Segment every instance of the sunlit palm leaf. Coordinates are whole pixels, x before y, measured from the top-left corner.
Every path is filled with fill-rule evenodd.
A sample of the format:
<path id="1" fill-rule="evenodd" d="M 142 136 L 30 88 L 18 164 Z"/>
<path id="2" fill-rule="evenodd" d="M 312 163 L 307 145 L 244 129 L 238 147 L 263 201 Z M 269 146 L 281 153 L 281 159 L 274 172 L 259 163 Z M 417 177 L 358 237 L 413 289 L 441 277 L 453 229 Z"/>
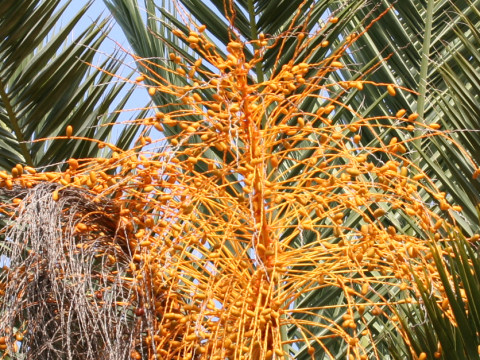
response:
<path id="1" fill-rule="evenodd" d="M 480 71 L 478 27 L 480 23 L 479 1 L 436 1 L 433 9 L 431 43 L 426 79 L 420 79 L 420 65 L 422 57 L 422 46 L 427 13 L 426 5 L 416 1 L 402 1 L 394 4 L 395 11 L 391 11 L 377 22 L 367 34 L 352 46 L 357 49 L 352 56 L 360 61 L 366 57 L 379 59 L 391 53 L 395 54 L 381 68 L 374 78 L 379 81 L 378 76 L 390 75 L 392 80 L 411 89 L 417 90 L 421 81 L 427 81 L 425 117 L 419 120 L 428 123 L 440 123 L 444 131 L 458 131 L 453 138 L 468 150 L 470 155 L 475 156 L 480 145 L 476 132 L 479 128 L 478 121 L 478 75 Z M 433 142 L 429 140 L 421 142 L 424 147 L 415 149 L 420 154 L 419 167 L 429 168 L 429 173 L 434 177 L 453 200 L 464 207 L 463 215 L 467 217 L 466 231 L 470 234 L 478 230 L 476 215 L 475 205 L 478 201 L 479 185 L 477 181 L 470 181 L 473 169 L 464 162 L 465 154 L 460 154 L 446 141 Z M 403 107 L 411 111 L 416 111 L 416 95 L 402 92 L 395 99 L 387 98 L 388 105 L 393 113 Z M 377 12 L 390 6 L 390 2 L 382 1 Z M 357 17 L 361 18 L 365 13 L 365 9 L 361 9 Z M 372 98 L 372 93 L 365 98 Z"/>
<path id="2" fill-rule="evenodd" d="M 420 293 L 423 303 L 421 308 L 409 306 L 399 308 L 405 327 L 408 331 L 409 339 L 418 353 L 425 352 L 429 358 L 445 359 L 478 359 L 478 332 L 480 328 L 480 315 L 478 307 L 478 296 L 480 296 L 480 263 L 478 258 L 477 243 L 468 243 L 461 235 L 455 234 L 456 242 L 452 243 L 451 253 L 447 256 L 442 257 L 438 252 L 434 250 L 435 264 L 440 270 L 444 290 L 444 302 L 437 302 L 428 283 L 424 284 L 417 278 L 417 282 L 420 286 Z M 399 354 L 395 359 L 405 359 L 404 355 Z"/>
<path id="3" fill-rule="evenodd" d="M 0 167 L 8 169 L 18 163 L 39 167 L 55 164 L 64 161 L 70 157 L 91 157 L 98 153 L 98 148 L 78 142 L 73 142 L 66 139 L 49 142 L 31 142 L 37 139 L 47 138 L 64 134 L 67 125 L 74 126 L 76 136 L 88 136 L 106 140 L 112 129 L 101 125 L 114 122 L 118 119 L 118 114 L 107 115 L 118 104 L 124 105 L 131 93 L 121 94 L 125 84 L 107 86 L 113 77 L 106 74 L 118 72 L 122 61 L 118 54 L 112 54 L 112 59 L 104 61 L 101 66 L 107 73 L 94 69 L 89 65 L 108 34 L 108 20 L 100 17 L 72 40 L 69 39 L 91 4 L 87 3 L 78 13 L 73 15 L 62 28 L 57 29 L 59 21 L 69 9 L 69 2 L 56 1 L 25 0 L 23 1 L 3 1 L 0 6 L 1 17 L 0 24 L 0 54 L 2 61 L 0 68 L 0 127 L 3 135 L 0 141 L 1 156 Z M 123 140 L 131 138 L 132 129 L 125 129 Z"/>

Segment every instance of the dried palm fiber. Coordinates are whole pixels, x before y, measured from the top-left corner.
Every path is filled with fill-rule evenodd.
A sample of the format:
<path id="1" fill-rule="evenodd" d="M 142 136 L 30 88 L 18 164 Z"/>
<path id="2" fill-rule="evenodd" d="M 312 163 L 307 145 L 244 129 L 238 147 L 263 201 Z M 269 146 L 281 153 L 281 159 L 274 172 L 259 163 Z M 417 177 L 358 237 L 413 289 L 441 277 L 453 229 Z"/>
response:
<path id="1" fill-rule="evenodd" d="M 91 195 L 85 190 L 74 188 L 64 190 L 59 201 L 52 200 L 52 191 L 58 186 L 54 184 L 39 184 L 33 188 L 2 191 L 3 196 L 23 198 L 22 206 L 17 209 L 16 219 L 5 235 L 8 252 L 7 286 L 4 290 L 4 301 L 0 306 L 0 323 L 3 328 L 18 329 L 27 335 L 15 355 L 33 359 L 106 359 L 117 360 L 130 358 L 129 343 L 133 343 L 140 330 L 136 325 L 135 317 L 132 313 L 134 290 L 121 274 L 125 272 L 130 254 L 121 234 L 116 233 L 117 213 L 110 202 L 94 202 Z M 79 234 L 75 229 L 80 220 L 85 224 L 94 224 L 94 229 L 86 235 Z M 108 257 L 114 256 L 117 260 L 114 264 Z"/>

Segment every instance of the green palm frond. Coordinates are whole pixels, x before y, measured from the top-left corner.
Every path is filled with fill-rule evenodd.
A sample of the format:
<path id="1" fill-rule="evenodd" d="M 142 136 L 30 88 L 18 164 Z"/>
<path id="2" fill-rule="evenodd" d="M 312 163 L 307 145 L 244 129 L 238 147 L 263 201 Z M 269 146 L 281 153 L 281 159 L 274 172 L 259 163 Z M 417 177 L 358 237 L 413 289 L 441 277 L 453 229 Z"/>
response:
<path id="1" fill-rule="evenodd" d="M 461 205 L 463 209 L 456 218 L 464 232 L 470 236 L 479 231 L 479 226 L 476 207 L 479 201 L 480 185 L 478 180 L 472 180 L 473 170 L 466 159 L 469 155 L 479 162 L 478 151 L 480 144 L 478 135 L 479 125 L 479 97 L 478 80 L 480 72 L 478 27 L 480 23 L 479 1 L 436 1 L 430 15 L 433 26 L 431 33 L 429 53 L 424 54 L 422 47 L 425 42 L 424 34 L 428 19 L 427 4 L 415 1 L 400 1 L 394 4 L 395 11 L 391 11 L 383 17 L 361 38 L 353 46 L 352 56 L 356 62 L 363 63 L 373 58 L 381 59 L 389 55 L 394 55 L 371 76 L 378 81 L 383 81 L 387 78 L 410 89 L 418 90 L 422 81 L 426 81 L 424 119 L 418 119 L 428 124 L 440 122 L 442 131 L 451 132 L 454 138 L 468 153 L 461 153 L 449 142 L 439 137 L 434 140 L 430 138 L 417 142 L 417 147 L 410 149 L 417 158 L 419 167 L 425 170 L 453 203 Z M 425 306 L 409 306 L 406 311 L 401 311 L 405 329 L 417 351 L 417 355 L 424 351 L 433 359 L 439 342 L 445 350 L 441 358 L 448 359 L 459 359 L 478 358 L 477 344 L 470 342 L 473 333 L 467 323 L 475 320 L 470 317 L 465 323 L 457 327 L 445 316 L 443 311 L 430 296 L 430 289 L 425 287 L 421 295 Z M 381 106 L 392 114 L 403 108 L 409 111 L 417 111 L 417 101 L 422 96 L 401 91 L 395 98 L 385 97 Z M 444 269 L 458 275 L 458 271 L 462 266 L 466 275 L 469 261 L 477 262 L 475 252 L 464 251 L 462 258 L 450 258 L 452 269 Z M 388 352 L 397 359 L 412 358 L 410 352 L 400 346 L 397 337 Z M 372 101 L 382 97 L 377 88 L 368 88 L 368 94 L 361 100 Z M 378 2 L 377 14 L 390 6 L 391 2 Z M 422 77 L 421 56 L 428 57 L 426 72 Z M 431 206 L 438 206 L 438 199 L 431 199 L 425 194 L 424 201 Z M 475 281 L 470 283 L 471 294 L 478 292 L 480 286 Z M 357 13 L 358 22 L 366 15 L 365 8 Z M 437 267 L 441 270 L 444 264 L 437 258 Z M 406 223 L 402 231 L 410 231 L 410 224 Z M 416 130 L 415 136 L 423 135 Z M 462 346 L 467 342 L 470 349 Z M 452 284 L 444 283 L 446 289 Z"/>
<path id="2" fill-rule="evenodd" d="M 480 344 L 478 336 L 480 329 L 480 314 L 478 306 L 478 298 L 480 294 L 480 261 L 478 255 L 478 243 L 469 243 L 461 234 L 454 234 L 455 239 L 448 255 L 441 255 L 438 250 L 432 248 L 436 265 L 442 280 L 444 291 L 442 295 L 443 301 L 438 300 L 438 294 L 433 294 L 429 284 L 425 284 L 416 278 L 420 291 L 422 302 L 421 306 L 415 305 L 403 306 L 399 308 L 410 341 L 418 353 L 425 352 L 429 358 L 444 359 L 478 359 L 478 348 Z M 395 359 L 404 359 L 406 354 L 399 355 Z"/>
<path id="3" fill-rule="evenodd" d="M 110 136 L 111 128 L 102 126 L 117 121 L 119 113 L 111 113 L 113 105 L 123 107 L 131 92 L 125 92 L 125 84 L 110 86 L 103 85 L 112 81 L 112 74 L 118 71 L 121 65 L 121 58 L 117 52 L 98 66 L 106 72 L 92 68 L 89 64 L 108 35 L 109 20 L 101 16 L 71 40 L 73 30 L 78 31 L 78 25 L 92 3 L 88 1 L 77 13 L 72 15 L 63 27 L 58 28 L 59 21 L 69 9 L 70 2 L 31 0 L 3 1 L 0 5 L 0 56 L 2 60 L 0 67 L 0 168 L 9 169 L 17 163 L 38 167 L 56 164 L 72 157 L 92 157 L 99 149 L 90 144 L 65 140 L 33 142 L 37 140 L 63 135 L 68 124 L 74 127 L 76 136 L 88 136 L 101 140 Z M 123 142 L 131 136 L 132 129 L 125 129 Z"/>
<path id="4" fill-rule="evenodd" d="M 479 33 L 480 17 L 478 1 L 435 1 L 431 14 L 427 13 L 427 4 L 416 1 L 399 1 L 393 5 L 395 11 L 391 11 L 383 17 L 361 38 L 352 47 L 356 49 L 351 55 L 359 62 L 374 58 L 380 59 L 390 54 L 394 55 L 375 72 L 371 77 L 379 82 L 389 78 L 398 84 L 414 90 L 419 90 L 422 82 L 427 84 L 424 102 L 424 118 L 418 120 L 427 124 L 440 123 L 442 131 L 455 133 L 453 138 L 467 150 L 468 154 L 460 153 L 451 143 L 438 139 L 432 142 L 430 138 L 417 142 L 418 147 L 411 150 L 418 153 L 419 168 L 428 169 L 429 175 L 437 180 L 437 185 L 447 193 L 447 197 L 463 207 L 462 217 L 458 217 L 467 234 L 471 235 L 479 230 L 475 208 L 479 200 L 480 183 L 472 180 L 473 169 L 465 160 L 466 156 L 472 156 L 479 162 L 478 151 L 480 144 L 477 132 L 480 128 L 478 121 L 478 108 L 479 98 L 478 79 L 480 72 Z M 384 106 L 390 108 L 390 112 L 394 113 L 402 108 L 412 111 L 417 111 L 417 100 L 421 100 L 422 94 L 409 93 L 402 91 L 394 98 L 387 98 Z M 429 41 L 430 45 L 427 55 L 423 53 L 424 35 L 429 14 L 433 24 Z M 375 11 L 378 13 L 390 6 L 390 2 L 380 1 Z M 425 55 L 428 60 L 425 74 L 421 74 L 421 57 Z M 365 99 L 377 99 L 381 94 L 371 92 Z M 357 14 L 359 20 L 367 13 L 363 7 Z M 416 131 L 415 136 L 424 135 L 421 131 Z"/>

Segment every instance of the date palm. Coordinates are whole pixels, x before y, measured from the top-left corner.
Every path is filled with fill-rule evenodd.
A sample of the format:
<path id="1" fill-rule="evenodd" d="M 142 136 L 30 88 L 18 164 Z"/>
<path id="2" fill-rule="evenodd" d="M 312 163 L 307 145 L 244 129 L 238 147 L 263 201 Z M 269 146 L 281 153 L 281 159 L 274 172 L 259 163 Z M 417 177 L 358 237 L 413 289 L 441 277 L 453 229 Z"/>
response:
<path id="1" fill-rule="evenodd" d="M 478 287 L 467 266 L 478 266 L 476 254 L 464 239 L 476 240 L 477 224 L 475 205 L 476 137 L 468 130 L 474 128 L 478 61 L 476 26 L 480 17 L 472 2 L 403 2 L 392 7 L 387 2 L 272 1 L 145 1 L 141 6 L 135 0 L 109 0 L 105 2 L 129 39 L 140 74 L 136 84 L 146 86 L 154 101 L 153 116 L 133 122 L 141 131 L 134 148 L 117 147 L 90 133 L 91 143 L 109 149 L 102 158 L 92 153 L 74 153 L 65 171 L 15 176 L 3 174 L 1 184 L 15 201 L 3 204 L 1 210 L 17 218 L 6 234 L 13 246 L 9 254 L 13 266 L 1 283 L 8 297 L 23 298 L 14 307 L 2 309 L 2 320 L 25 332 L 28 340 L 20 352 L 79 358 L 221 358 L 256 359 L 285 358 L 311 359 L 352 358 L 469 358 L 475 351 L 476 313 L 472 307 Z M 36 287 L 47 284 L 42 305 Z M 42 336 L 36 329 L 43 322 L 50 325 Z M 43 244 L 31 240 L 41 233 Z M 49 350 L 41 345 L 50 340 L 53 345 Z M 105 75 L 113 72 L 104 65 Z M 75 343 L 67 333 L 75 333 Z"/>
<path id="2" fill-rule="evenodd" d="M 409 144 L 408 157 L 446 193 L 448 200 L 462 206 L 462 212 L 455 215 L 466 237 L 478 232 L 478 215 L 475 207 L 478 202 L 479 183 L 471 177 L 475 170 L 467 159 L 473 155 L 478 164 L 477 150 L 480 144 L 474 130 L 479 129 L 478 76 L 480 67 L 478 47 L 479 35 L 477 30 L 480 19 L 477 1 L 404 1 L 393 4 L 385 1 L 347 1 L 342 3 L 327 1 L 290 1 L 286 2 L 246 1 L 235 1 L 233 10 L 223 1 L 212 1 L 209 5 L 201 1 L 185 0 L 178 3 L 200 24 L 206 24 L 210 35 L 225 46 L 232 40 L 228 28 L 233 25 L 237 30 L 237 36 L 246 41 L 255 41 L 261 33 L 271 37 L 296 27 L 308 32 L 324 23 L 332 16 L 339 19 L 335 26 L 328 26 L 319 40 L 331 43 L 326 49 L 317 48 L 311 59 L 314 63 L 335 51 L 346 36 L 363 31 L 369 23 L 365 19 L 379 17 L 366 33 L 350 46 L 347 66 L 340 71 L 330 74 L 331 80 L 367 80 L 382 83 L 395 83 L 417 92 L 399 91 L 397 96 L 391 98 L 381 87 L 368 87 L 362 94 L 352 91 L 344 103 L 358 111 L 361 116 L 390 116 L 405 108 L 408 113 L 418 112 L 420 121 L 427 124 L 439 124 L 466 152 L 459 151 L 448 139 L 423 137 L 425 130 L 415 130 L 414 135 L 417 139 Z M 134 52 L 140 58 L 154 58 L 168 66 L 168 53 L 174 50 L 193 62 L 198 56 L 173 42 L 172 28 L 188 32 L 170 2 L 144 1 L 148 20 L 144 23 L 139 13 L 137 2 L 132 0 L 107 0 L 107 5 L 129 38 Z M 295 38 L 286 40 L 280 53 L 277 46 L 267 50 L 262 63 L 256 65 L 254 77 L 259 81 L 273 76 L 294 58 Z M 362 135 L 362 145 L 374 146 L 393 137 L 406 140 L 405 133 L 392 128 L 385 132 L 365 131 Z M 318 306 L 336 302 L 336 294 L 319 291 L 306 299 L 299 299 L 296 305 L 311 301 Z M 419 230 L 406 218 L 396 218 L 392 216 L 388 220 L 404 233 L 413 233 Z M 350 123 L 354 120 L 347 108 L 337 109 L 333 119 L 338 123 Z M 294 169 L 293 163 L 285 162 L 280 165 L 280 172 L 302 173 L 301 167 Z M 400 358 L 411 355 L 395 346 L 389 348 L 381 346 L 379 351 L 397 353 Z M 295 350 L 295 358 L 309 358 L 308 347 Z M 422 337 L 411 336 L 418 355 L 422 350 Z M 423 329 L 432 339 L 437 339 L 438 334 L 430 324 Z M 424 201 L 435 208 L 438 200 L 423 192 Z M 320 105 L 308 101 L 301 110 L 308 112 Z M 221 14 L 235 11 L 235 17 L 231 25 Z M 377 342 L 387 344 L 399 340 L 394 338 L 387 340 L 379 334 Z M 251 58 L 255 50 L 255 45 L 245 51 L 246 59 Z M 432 340 L 433 345 L 426 352 L 432 357 L 438 342 Z M 166 132 L 170 135 L 178 132 L 179 128 L 167 127 Z M 352 227 L 359 223 L 360 216 L 349 219 Z M 169 103 L 173 99 L 157 98 L 157 104 Z M 139 70 L 154 77 L 149 70 L 142 67 L 139 60 Z M 381 324 L 382 329 L 392 329 L 388 324 Z M 463 355 L 462 345 L 454 349 Z M 288 336 L 296 337 L 292 329 Z"/>

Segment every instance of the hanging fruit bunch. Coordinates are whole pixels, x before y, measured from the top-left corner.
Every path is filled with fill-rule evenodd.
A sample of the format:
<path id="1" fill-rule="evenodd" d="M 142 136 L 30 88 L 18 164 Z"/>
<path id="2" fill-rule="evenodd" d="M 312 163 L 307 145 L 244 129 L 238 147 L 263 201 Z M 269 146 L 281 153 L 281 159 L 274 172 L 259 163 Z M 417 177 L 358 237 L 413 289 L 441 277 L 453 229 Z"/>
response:
<path id="1" fill-rule="evenodd" d="M 315 52 L 330 45 L 322 36 L 324 27 L 311 34 L 294 27 L 277 36 L 259 34 L 256 40 L 245 42 L 232 27 L 225 54 L 209 39 L 206 25 L 186 24 L 190 31 L 172 30 L 173 35 L 196 51 L 198 58 L 192 61 L 173 49 L 165 65 L 135 57 L 145 72 L 135 80 L 153 96 L 165 94 L 176 100 L 154 108 L 153 116 L 124 124 L 138 127 L 140 135 L 133 147 L 124 151 L 111 144 L 77 136 L 71 126 L 53 141 L 90 141 L 110 151 L 106 157 L 69 160 L 61 172 L 40 172 L 18 164 L 10 173 L 0 172 L 1 195 L 11 198 L 1 204 L 1 211 L 12 220 L 4 231 L 10 247 L 10 265 L 5 268 L 1 285 L 3 298 L 16 304 L 0 307 L 0 331 L 6 332 L 0 345 L 6 354 L 23 353 L 46 358 L 69 352 L 82 359 L 106 358 L 115 351 L 121 359 L 286 359 L 304 346 L 313 359 L 320 353 L 335 357 L 339 338 L 343 355 L 350 359 L 368 359 L 376 354 L 378 327 L 387 324 L 402 334 L 394 306 L 416 302 L 412 271 L 432 286 L 432 294 L 443 301 L 438 272 L 432 263 L 431 247 L 448 252 L 449 233 L 456 231 L 452 214 L 462 209 L 449 203 L 425 172 L 409 159 L 410 143 L 420 138 L 449 137 L 435 124 L 423 124 L 416 114 L 401 110 L 389 117 L 365 117 L 343 102 L 347 95 L 371 87 L 381 87 L 389 97 L 407 89 L 388 83 L 375 83 L 360 77 L 350 81 L 331 81 L 344 68 L 349 46 L 364 33 L 350 35 L 322 61 L 311 61 Z M 267 75 L 259 72 L 267 49 L 281 49 L 291 37 L 296 38 L 293 60 Z M 351 114 L 350 122 L 335 121 L 338 112 Z M 182 85 L 170 82 L 164 73 L 184 79 Z M 363 142 L 364 133 L 376 141 Z M 253 49 L 253 57 L 247 57 L 245 49 Z M 434 207 L 424 199 L 437 199 Z M 331 17 L 330 26 L 339 20 Z"/>

